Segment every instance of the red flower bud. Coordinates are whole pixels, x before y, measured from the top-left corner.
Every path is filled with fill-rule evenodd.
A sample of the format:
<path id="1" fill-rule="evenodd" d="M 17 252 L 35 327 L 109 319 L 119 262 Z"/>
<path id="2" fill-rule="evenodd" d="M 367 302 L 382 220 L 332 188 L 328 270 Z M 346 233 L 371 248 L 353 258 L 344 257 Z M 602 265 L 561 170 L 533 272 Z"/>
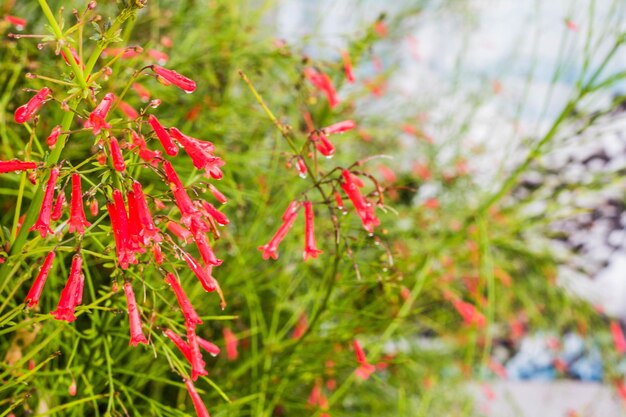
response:
<path id="1" fill-rule="evenodd" d="M 150 163 L 154 166 L 157 166 L 158 162 L 161 158 L 161 154 L 160 151 L 153 151 L 147 148 L 147 145 L 143 137 L 138 134 L 134 131 L 131 132 L 132 145 L 129 149 L 133 149 L 137 148 L 138 150 L 139 157 L 146 162 Z"/>
<path id="2" fill-rule="evenodd" d="M 144 193 L 140 183 L 136 181 L 133 184 L 133 194 L 134 203 L 136 207 L 139 224 L 142 228 L 140 233 L 143 239 L 143 243 L 147 245 L 151 241 L 156 242 L 160 242 L 162 239 L 159 233 L 159 230 L 154 223 L 152 216 L 148 208 Z"/>
<path id="3" fill-rule="evenodd" d="M 223 333 L 227 354 L 227 359 L 230 361 L 236 360 L 238 356 L 238 340 L 235 334 L 228 328 L 224 328 Z"/>
<path id="4" fill-rule="evenodd" d="M 23 30 L 28 22 L 24 19 L 16 16 L 9 15 L 5 15 L 4 18 L 7 22 L 15 26 L 15 28 L 19 31 Z"/>
<path id="5" fill-rule="evenodd" d="M 87 220 L 84 212 L 82 191 L 81 186 L 81 176 L 77 173 L 72 174 L 72 190 L 69 225 L 69 232 L 71 233 L 75 231 L 80 234 L 84 234 L 84 228 L 91 225 Z"/>
<path id="6" fill-rule="evenodd" d="M 227 199 L 218 189 L 211 184 L 209 184 L 208 188 L 210 189 L 209 190 L 218 201 L 222 204 L 226 204 L 228 200 Z"/>
<path id="7" fill-rule="evenodd" d="M 174 156 L 178 154 L 178 148 L 172 140 L 170 136 L 160 123 L 157 118 L 153 115 L 149 115 L 148 120 L 153 130 L 156 134 L 164 149 L 167 155 Z"/>
<path id="8" fill-rule="evenodd" d="M 82 65 L 79 57 L 77 52 L 73 47 L 69 46 L 68 47 L 69 51 L 70 50 L 72 57 L 77 65 L 81 66 L 84 71 L 84 65 Z M 64 60 L 68 66 L 71 65 L 69 59 L 66 54 L 64 50 L 61 50 L 61 54 Z"/>
<path id="9" fill-rule="evenodd" d="M 51 150 L 52 149 L 53 149 L 56 144 L 58 138 L 61 133 L 62 129 L 60 125 L 56 125 L 52 130 L 50 134 L 47 139 L 47 143 Z"/>
<path id="10" fill-rule="evenodd" d="M 59 169 L 56 167 L 52 168 L 45 192 L 44 197 L 38 219 L 29 230 L 31 231 L 38 230 L 42 238 L 45 237 L 49 233 L 53 233 L 50 228 L 50 224 L 55 185 L 59 176 Z"/>
<path id="11" fill-rule="evenodd" d="M 28 293 L 26 297 L 25 302 L 29 308 L 31 308 L 38 304 L 44 285 L 53 264 L 55 256 L 55 252 L 51 251 L 47 255 L 41 268 L 39 271 L 38 275 Z"/>
<path id="12" fill-rule="evenodd" d="M 176 203 L 181 213 L 182 222 L 188 227 L 191 223 L 193 218 L 198 216 L 197 210 L 188 195 L 178 176 L 174 170 L 173 167 L 169 161 L 164 161 L 163 166 L 166 177 L 170 184 L 170 187 L 175 198 Z"/>
<path id="13" fill-rule="evenodd" d="M 305 213 L 305 248 L 303 256 L 305 262 L 309 257 L 313 258 L 317 258 L 318 254 L 322 253 L 322 251 L 316 248 L 316 242 L 314 232 L 314 214 L 311 201 L 307 201 L 304 203 Z"/>
<path id="14" fill-rule="evenodd" d="M 216 345 L 200 337 L 197 337 L 198 343 L 201 348 L 208 352 L 211 356 L 215 357 L 216 356 L 220 353 L 220 348 Z"/>
<path id="15" fill-rule="evenodd" d="M 172 70 L 167 69 L 157 65 L 153 65 L 151 68 L 157 75 L 159 77 L 163 79 L 168 83 L 172 84 L 180 88 L 187 93 L 192 93 L 196 88 L 196 83 L 192 80 L 188 78 L 183 76 Z"/>
<path id="16" fill-rule="evenodd" d="M 51 89 L 44 87 L 33 97 L 25 104 L 17 108 L 14 114 L 14 118 L 16 122 L 20 124 L 24 123 L 33 117 L 40 108 L 45 102 L 48 97 L 51 93 Z"/>
<path id="17" fill-rule="evenodd" d="M 124 160 L 119 143 L 115 137 L 111 136 L 110 139 L 110 144 L 111 156 L 113 163 L 114 168 L 119 172 L 123 172 L 126 166 Z"/>
<path id="18" fill-rule="evenodd" d="M 62 190 L 57 196 L 53 211 L 51 215 L 51 220 L 56 221 L 57 221 L 61 218 L 63 206 L 66 200 L 66 198 L 65 194 Z"/>

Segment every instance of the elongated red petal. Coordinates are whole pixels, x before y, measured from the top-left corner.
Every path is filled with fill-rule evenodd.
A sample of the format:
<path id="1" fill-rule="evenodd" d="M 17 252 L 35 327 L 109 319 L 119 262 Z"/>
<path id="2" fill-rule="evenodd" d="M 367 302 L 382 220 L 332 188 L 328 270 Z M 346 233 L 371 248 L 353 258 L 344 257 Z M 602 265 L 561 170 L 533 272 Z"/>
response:
<path id="1" fill-rule="evenodd" d="M 235 334 L 228 328 L 224 328 L 223 331 L 224 338 L 227 354 L 227 359 L 230 361 L 236 360 L 238 356 L 238 340 Z"/>
<path id="2" fill-rule="evenodd" d="M 105 120 L 111 107 L 115 97 L 113 93 L 106 93 L 102 100 L 90 114 L 89 118 L 85 124 L 85 128 L 92 128 L 94 135 L 97 135 L 101 129 L 109 129 L 112 127 Z"/>
<path id="3" fill-rule="evenodd" d="M 46 257 L 42 266 L 39 271 L 38 275 L 35 280 L 26 297 L 25 301 L 30 309 L 31 308 L 38 304 L 44 285 L 54 261 L 55 257 L 55 252 L 51 250 Z"/>

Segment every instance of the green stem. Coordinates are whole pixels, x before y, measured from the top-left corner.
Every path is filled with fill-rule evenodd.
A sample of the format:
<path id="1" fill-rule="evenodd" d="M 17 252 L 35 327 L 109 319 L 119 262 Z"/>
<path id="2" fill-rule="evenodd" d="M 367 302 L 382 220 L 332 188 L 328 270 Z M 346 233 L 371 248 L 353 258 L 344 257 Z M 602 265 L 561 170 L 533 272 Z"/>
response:
<path id="1" fill-rule="evenodd" d="M 57 39 L 58 42 L 62 42 L 62 48 L 72 69 L 82 89 L 87 89 L 87 84 L 83 72 L 73 58 L 72 53 L 66 43 L 62 31 L 55 18 L 46 0 L 38 0 L 40 6 Z"/>

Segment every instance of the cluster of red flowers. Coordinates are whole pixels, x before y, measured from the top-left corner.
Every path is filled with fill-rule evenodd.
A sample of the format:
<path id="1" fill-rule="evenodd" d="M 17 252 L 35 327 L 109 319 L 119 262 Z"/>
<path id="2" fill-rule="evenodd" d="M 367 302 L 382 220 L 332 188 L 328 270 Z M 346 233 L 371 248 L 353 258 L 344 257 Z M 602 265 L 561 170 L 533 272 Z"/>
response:
<path id="1" fill-rule="evenodd" d="M 151 257 L 144 260 L 163 268 L 164 259 L 162 245 L 173 252 L 176 258 L 184 260 L 206 291 L 219 293 L 222 309 L 226 304 L 220 287 L 211 270 L 222 263 L 213 252 L 207 233 L 216 231 L 216 226 L 228 224 L 228 218 L 210 203 L 190 197 L 171 163 L 161 157 L 161 151 L 151 150 L 140 132 L 145 113 L 127 109 L 122 111 L 132 117 L 139 130 L 125 129 L 131 143 L 122 144 L 113 136 L 111 123 L 107 121 L 110 110 L 123 103 L 110 91 L 102 99 L 84 121 L 83 127 L 92 131 L 102 151 L 98 160 L 105 165 L 108 156 L 110 164 L 122 179 L 117 186 L 109 185 L 110 193 L 104 192 L 107 199 L 106 205 L 115 244 L 117 265 L 124 271 L 132 264 L 139 264 L 142 254 L 151 253 Z M 57 166 L 51 166 L 38 219 L 29 230 L 38 232 L 42 239 L 61 232 L 67 223 L 69 233 L 83 236 L 91 225 L 85 215 L 80 173 Z M 169 186 L 174 201 L 180 213 L 180 223 L 169 222 L 190 235 L 196 245 L 202 260 L 198 260 L 178 246 L 171 237 L 157 227 L 140 183 L 132 179 L 126 169 L 126 160 L 123 149 L 135 153 L 160 174 Z M 171 286 L 184 317 L 186 330 L 186 342 L 170 329 L 164 329 L 164 334 L 173 342 L 191 365 L 191 378 L 184 381 L 199 416 L 209 416 L 193 384 L 199 375 L 207 375 L 201 348 L 216 356 L 221 349 L 196 335 L 196 327 L 202 323 L 173 272 L 166 272 L 165 282 Z M 190 157 L 195 168 L 205 171 L 207 177 L 221 180 L 224 162 L 214 154 L 215 148 L 211 142 L 200 140 L 186 135 L 174 127 L 166 129 L 154 115 L 148 115 L 147 123 L 161 144 L 166 155 L 177 156 L 180 145 Z M 76 321 L 76 307 L 82 303 L 84 282 L 83 261 L 79 243 L 76 253 L 73 257 L 68 280 L 61 294 L 56 310 L 51 312 L 55 319 L 70 322 Z M 131 282 L 127 281 L 122 285 L 127 302 L 131 345 L 150 343 L 143 332 L 140 312 Z M 37 305 L 55 259 L 55 252 L 51 251 L 46 257 L 24 303 L 31 308 Z M 15 111 L 15 122 L 27 123 L 54 94 L 45 86 L 25 104 Z M 162 84 L 175 86 L 190 94 L 197 88 L 194 81 L 173 71 L 156 65 L 148 66 Z M 71 200 L 68 220 L 53 230 L 50 223 L 62 219 L 66 193 L 60 189 L 54 205 L 55 191 L 60 178 L 71 176 Z M 0 161 L 0 173 L 45 169 L 35 161 Z M 61 126 L 54 126 L 47 140 L 50 149 L 54 148 L 60 136 L 70 132 L 63 132 Z M 213 184 L 208 188 L 219 203 L 226 203 L 227 199 Z M 99 213 L 95 197 L 90 204 L 94 216 Z M 92 196 L 97 192 L 95 187 L 86 194 Z M 154 200 L 155 208 L 160 205 Z"/>

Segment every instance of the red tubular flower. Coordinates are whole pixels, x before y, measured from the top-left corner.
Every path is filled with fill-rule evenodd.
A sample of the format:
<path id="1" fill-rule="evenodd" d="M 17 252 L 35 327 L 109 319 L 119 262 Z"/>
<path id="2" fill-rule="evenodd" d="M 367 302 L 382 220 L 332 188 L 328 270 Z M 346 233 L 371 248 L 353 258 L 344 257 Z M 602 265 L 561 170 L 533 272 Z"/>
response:
<path id="1" fill-rule="evenodd" d="M 177 237 L 177 238 L 185 243 L 189 243 L 192 237 L 191 232 L 177 223 L 172 221 L 170 221 L 166 224 L 166 228 Z"/>
<path id="2" fill-rule="evenodd" d="M 166 53 L 153 49 L 149 49 L 147 52 L 150 57 L 155 60 L 160 64 L 166 64 L 169 59 L 169 55 Z"/>
<path id="3" fill-rule="evenodd" d="M 73 47 L 69 46 L 68 47 L 69 51 L 70 50 L 72 57 L 77 65 L 81 66 L 84 71 L 84 66 L 81 62 L 77 52 Z M 64 60 L 68 66 L 71 65 L 69 59 L 66 54 L 64 50 L 61 50 L 61 54 Z"/>
<path id="4" fill-rule="evenodd" d="M 331 143 L 323 132 L 318 132 L 316 133 L 312 133 L 310 136 L 311 141 L 314 143 L 318 151 L 327 158 L 331 158 L 335 153 L 335 149 L 332 143 Z"/>
<path id="5" fill-rule="evenodd" d="M 61 134 L 62 128 L 59 124 L 52 129 L 52 130 L 50 134 L 47 139 L 47 143 L 51 150 L 52 149 L 53 149 L 56 144 L 57 141 L 60 134 Z"/>
<path id="6" fill-rule="evenodd" d="M 216 356 L 221 352 L 220 348 L 216 345 L 200 337 L 197 337 L 197 340 L 200 347 L 201 348 L 208 352 L 211 356 L 215 357 Z"/>
<path id="7" fill-rule="evenodd" d="M 162 265 L 164 261 L 164 260 L 160 245 L 157 243 L 155 243 L 152 248 L 153 250 L 153 254 L 155 261 L 158 265 Z"/>
<path id="8" fill-rule="evenodd" d="M 462 317 L 466 325 L 472 325 L 474 324 L 478 327 L 484 327 L 486 323 L 486 319 L 482 313 L 478 312 L 475 306 L 467 302 L 454 298 L 450 300 L 457 311 Z"/>
<path id="9" fill-rule="evenodd" d="M 164 333 L 176 346 L 189 362 L 191 363 L 191 355 L 189 345 L 180 337 L 170 329 L 165 329 Z"/>
<path id="10" fill-rule="evenodd" d="M 188 136 L 184 134 L 177 129 L 173 127 L 169 129 L 171 136 L 177 140 L 185 150 L 192 160 L 192 162 L 197 169 L 205 169 L 206 175 L 218 180 L 222 178 L 223 174 L 220 168 L 225 164 L 222 159 L 213 155 L 214 146 L 211 142 L 199 140 Z"/>
<path id="11" fill-rule="evenodd" d="M 176 278 L 172 273 L 168 273 L 165 278 L 166 283 L 170 285 L 176 296 L 179 305 L 185 318 L 186 324 L 191 325 L 202 324 L 202 321 L 194 309 L 191 303 L 185 293 L 182 287 Z"/>
<path id="12" fill-rule="evenodd" d="M 5 173 L 26 170 L 33 169 L 37 169 L 37 163 L 28 161 L 22 161 L 16 159 L 8 161 L 0 161 L 0 173 Z"/>
<path id="13" fill-rule="evenodd" d="M 135 82 L 132 86 L 139 96 L 141 101 L 145 103 L 149 101 L 151 96 L 150 91 L 140 84 L 136 83 Z"/>
<path id="14" fill-rule="evenodd" d="M 227 359 L 230 361 L 236 360 L 238 356 L 238 340 L 235 334 L 228 328 L 224 328 L 223 333 L 227 354 Z"/>
<path id="15" fill-rule="evenodd" d="M 359 367 L 355 370 L 355 374 L 359 379 L 365 380 L 369 378 L 372 373 L 376 370 L 375 366 L 368 363 L 364 352 L 358 340 L 354 339 L 353 342 L 353 347 L 358 364 L 359 362 Z"/>
<path id="16" fill-rule="evenodd" d="M 112 127 L 105 120 L 115 98 L 113 93 L 106 93 L 102 100 L 90 114 L 88 119 L 84 125 L 85 128 L 93 128 L 93 134 L 96 135 L 100 132 L 101 129 L 109 129 Z"/>
<path id="17" fill-rule="evenodd" d="M 209 375 L 205 368 L 205 363 L 202 357 L 197 339 L 195 332 L 195 326 L 187 324 L 187 342 L 189 349 L 191 359 L 192 373 L 192 380 L 196 380 L 198 376 Z"/>
<path id="18" fill-rule="evenodd" d="M 24 29 L 27 23 L 28 22 L 24 19 L 16 16 L 9 15 L 5 15 L 4 18 L 7 22 L 15 26 L 17 30 L 21 31 L 22 30 Z"/>
<path id="19" fill-rule="evenodd" d="M 133 185 L 133 195 L 134 201 L 137 211 L 138 219 L 141 226 L 141 235 L 143 239 L 143 243 L 147 245 L 151 241 L 156 242 L 160 242 L 162 239 L 159 233 L 159 229 L 155 225 L 151 214 L 148 208 L 147 202 L 140 183 L 134 180 Z"/>
<path id="20" fill-rule="evenodd" d="M 158 162 L 161 158 L 161 154 L 160 151 L 153 151 L 147 148 L 147 145 L 143 137 L 138 134 L 134 131 L 131 131 L 131 135 L 132 145 L 130 149 L 137 148 L 139 157 L 146 162 L 152 164 L 153 166 L 157 166 Z"/>
<path id="21" fill-rule="evenodd" d="M 75 307 L 82 302 L 82 295 L 83 283 L 84 283 L 81 272 L 82 264 L 82 258 L 80 254 L 75 254 L 73 258 L 68 280 L 61 294 L 57 309 L 50 313 L 58 320 L 64 320 L 68 322 L 73 322 L 76 318 L 74 314 Z"/>
<path id="22" fill-rule="evenodd" d="M 302 337 L 308 328 L 308 322 L 307 317 L 305 313 L 302 313 L 299 317 L 298 321 L 294 329 L 292 336 L 293 339 L 298 339 Z"/>
<path id="23" fill-rule="evenodd" d="M 622 328 L 619 322 L 615 321 L 611 321 L 610 326 L 610 330 L 613 338 L 614 344 L 616 351 L 620 354 L 626 353 L 626 339 L 623 332 Z"/>
<path id="24" fill-rule="evenodd" d="M 31 308 L 38 304 L 44 285 L 53 264 L 55 257 L 55 252 L 51 251 L 47 255 L 41 268 L 36 278 L 25 299 L 25 302 L 29 308 Z"/>
<path id="25" fill-rule="evenodd" d="M 346 120 L 344 121 L 335 123 L 322 129 L 326 135 L 334 134 L 339 134 L 353 129 L 356 127 L 356 123 L 352 120 Z"/>
<path id="26" fill-rule="evenodd" d="M 38 230 L 42 238 L 46 236 L 48 233 L 52 234 L 53 232 L 50 228 L 50 224 L 55 186 L 59 176 L 59 169 L 55 167 L 52 168 L 45 192 L 44 197 L 38 219 L 29 230 L 31 231 Z"/>
<path id="27" fill-rule="evenodd" d="M 345 206 L 344 202 L 341 196 L 338 192 L 335 192 L 334 195 L 335 200 L 337 204 L 339 210 L 344 210 Z"/>
<path id="28" fill-rule="evenodd" d="M 61 218 L 62 214 L 62 209 L 64 204 L 66 200 L 65 194 L 62 190 L 58 195 L 55 203 L 53 211 L 51 215 L 51 220 L 56 221 L 57 221 Z"/>
<path id="29" fill-rule="evenodd" d="M 206 408 L 194 386 L 190 379 L 185 380 L 185 384 L 193 403 L 196 413 L 198 417 L 210 417 L 210 416 Z"/>
<path id="30" fill-rule="evenodd" d="M 322 251 L 317 249 L 314 231 L 314 213 L 311 201 L 307 201 L 304 203 L 305 213 L 305 249 L 303 254 L 304 262 L 309 258 L 317 258 L 318 254 L 324 253 Z"/>
<path id="31" fill-rule="evenodd" d="M 183 76 L 172 70 L 167 69 L 157 65 L 152 65 L 151 68 L 157 75 L 159 78 L 164 80 L 168 83 L 172 84 L 178 87 L 187 93 L 191 93 L 195 91 L 196 87 L 196 83 L 192 80 L 188 78 Z"/>
<path id="32" fill-rule="evenodd" d="M 319 72 L 312 68 L 307 68 L 303 71 L 305 76 L 316 88 L 325 93 L 326 96 L 331 109 L 338 105 L 339 101 L 336 94 L 336 91 L 329 77 L 325 73 Z"/>
<path id="33" fill-rule="evenodd" d="M 211 184 L 209 184 L 208 188 L 209 190 L 216 199 L 222 204 L 226 204 L 228 200 L 227 199 L 216 187 Z"/>
<path id="34" fill-rule="evenodd" d="M 114 190 L 113 193 L 114 202 L 107 203 L 107 207 L 111 221 L 111 226 L 113 230 L 114 238 L 116 245 L 116 251 L 120 267 L 124 270 L 128 268 L 129 263 L 138 263 L 132 251 L 132 240 L 129 231 L 128 222 L 129 222 L 122 194 L 119 190 Z"/>
<path id="35" fill-rule="evenodd" d="M 154 115 L 149 115 L 148 121 L 151 126 L 157 137 L 161 143 L 167 155 L 174 156 L 178 154 L 178 148 L 168 133 L 158 120 Z"/>
<path id="36" fill-rule="evenodd" d="M 287 233 L 292 226 L 296 219 L 298 210 L 300 206 L 300 202 L 293 201 L 288 207 L 283 216 L 283 224 L 281 225 L 276 233 L 266 245 L 260 246 L 257 249 L 263 252 L 262 257 L 266 260 L 270 258 L 274 259 L 278 258 L 277 248 L 280 243 L 285 237 Z"/>
<path id="37" fill-rule="evenodd" d="M 91 225 L 87 220 L 84 212 L 82 191 L 81 186 L 81 176 L 77 173 L 72 174 L 72 190 L 70 214 L 69 225 L 69 232 L 71 233 L 75 231 L 80 234 L 84 234 L 84 228 L 88 227 Z"/>
<path id="38" fill-rule="evenodd" d="M 214 292 L 217 288 L 216 282 L 209 272 L 202 268 L 202 267 L 189 253 L 183 252 L 183 258 L 199 280 L 204 289 L 208 292 Z"/>
<path id="39" fill-rule="evenodd" d="M 350 84 L 354 83 L 355 79 L 351 62 L 349 54 L 347 51 L 343 50 L 341 53 L 343 61 L 346 79 Z"/>
<path id="40" fill-rule="evenodd" d="M 139 313 L 131 283 L 127 281 L 124 283 L 123 287 L 126 297 L 129 317 L 130 335 L 130 340 L 129 345 L 135 346 L 140 343 L 144 344 L 148 344 L 148 341 L 143 334 L 141 321 Z"/>
<path id="41" fill-rule="evenodd" d="M 364 227 L 369 233 L 373 233 L 374 228 L 380 224 L 379 219 L 375 215 L 373 206 L 369 203 L 366 200 L 359 190 L 359 182 L 348 170 L 344 170 L 342 173 L 344 180 L 341 184 L 342 189 L 344 190 L 350 199 L 354 206 L 358 216 L 360 217 Z"/>
<path id="42" fill-rule="evenodd" d="M 181 213 L 182 222 L 188 227 L 191 223 L 193 218 L 198 216 L 197 210 L 188 195 L 178 176 L 174 170 L 173 167 L 169 161 L 164 161 L 163 166 L 166 177 L 170 184 L 170 187 L 174 196 L 178 207 Z"/>
<path id="43" fill-rule="evenodd" d="M 113 165 L 115 169 L 119 172 L 123 172 L 126 168 L 124 160 L 119 143 L 115 137 L 111 136 L 110 139 L 110 143 L 111 157 L 113 161 Z"/>
<path id="44" fill-rule="evenodd" d="M 31 119 L 45 102 L 48 97 L 51 93 L 51 89 L 44 87 L 34 96 L 25 104 L 17 108 L 14 114 L 14 118 L 17 123 L 22 124 Z"/>
<path id="45" fill-rule="evenodd" d="M 212 266 L 218 266 L 222 264 L 222 260 L 218 259 L 214 253 L 204 233 L 198 229 L 192 224 L 191 230 L 194 240 L 199 251 L 205 264 Z"/>
<path id="46" fill-rule="evenodd" d="M 215 208 L 214 206 L 207 202 L 203 201 L 202 206 L 209 216 L 215 220 L 218 224 L 224 226 L 229 224 L 229 220 L 226 215 Z"/>
<path id="47" fill-rule="evenodd" d="M 118 104 L 118 108 L 125 114 L 128 119 L 134 120 L 138 118 L 140 114 L 136 111 L 134 107 L 127 103 L 121 100 Z"/>
<path id="48" fill-rule="evenodd" d="M 129 235 L 132 243 L 131 250 L 135 253 L 145 253 L 144 240 L 142 234 L 142 226 L 140 220 L 137 206 L 134 191 L 132 191 L 127 193 L 128 208 L 129 224 L 128 222 L 129 231 Z"/>

